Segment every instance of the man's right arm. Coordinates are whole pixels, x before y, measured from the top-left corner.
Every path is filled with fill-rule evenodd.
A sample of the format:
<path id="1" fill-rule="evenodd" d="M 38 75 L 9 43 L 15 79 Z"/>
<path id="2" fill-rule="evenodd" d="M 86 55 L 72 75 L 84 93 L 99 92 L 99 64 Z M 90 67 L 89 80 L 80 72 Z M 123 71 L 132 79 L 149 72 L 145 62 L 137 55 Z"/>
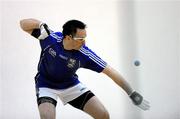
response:
<path id="1" fill-rule="evenodd" d="M 50 30 L 46 24 L 38 20 L 30 18 L 31 19 L 24 19 L 20 21 L 20 25 L 22 29 L 26 32 L 30 34 L 36 38 L 40 40 L 44 40 L 45 38 L 49 36 L 52 31 L 53 30 Z"/>
<path id="2" fill-rule="evenodd" d="M 33 30 L 35 29 L 39 29 L 40 27 L 41 21 L 34 19 L 30 18 L 28 19 L 24 19 L 20 20 L 20 25 L 22 29 L 26 32 L 30 34 L 32 34 Z"/>

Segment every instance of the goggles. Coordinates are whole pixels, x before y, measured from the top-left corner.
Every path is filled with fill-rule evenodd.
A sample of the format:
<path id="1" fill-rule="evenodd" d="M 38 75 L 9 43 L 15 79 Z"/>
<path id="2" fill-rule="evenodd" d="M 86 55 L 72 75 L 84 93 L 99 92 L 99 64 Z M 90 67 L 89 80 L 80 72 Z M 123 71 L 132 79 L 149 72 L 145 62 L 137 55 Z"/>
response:
<path id="1" fill-rule="evenodd" d="M 78 37 L 80 38 L 75 37 L 72 39 L 77 40 L 79 40 L 84 41 L 85 39 L 86 38 L 82 38 Z"/>

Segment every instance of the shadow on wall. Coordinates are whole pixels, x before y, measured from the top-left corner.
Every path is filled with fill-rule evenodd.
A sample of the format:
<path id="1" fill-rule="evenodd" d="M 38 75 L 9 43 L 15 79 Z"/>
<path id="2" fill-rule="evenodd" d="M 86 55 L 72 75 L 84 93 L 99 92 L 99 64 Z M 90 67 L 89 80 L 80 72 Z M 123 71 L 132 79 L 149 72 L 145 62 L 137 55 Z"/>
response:
<path id="1" fill-rule="evenodd" d="M 123 72 L 122 72 L 124 76 L 130 83 L 134 89 L 138 90 L 140 89 L 140 85 L 139 82 L 140 82 L 137 69 L 138 63 L 138 42 L 136 28 L 136 16 L 135 1 L 126 1 L 122 2 L 119 2 L 119 7 L 118 11 L 120 12 L 119 15 L 119 19 L 120 23 L 119 24 L 120 30 L 121 32 L 119 33 L 120 37 L 120 53 L 121 53 L 120 57 L 122 60 L 122 65 L 120 66 L 123 70 Z M 125 102 L 126 107 L 125 108 L 126 112 L 125 117 L 126 119 L 130 119 L 134 118 L 137 119 L 141 119 L 141 115 L 140 111 L 135 108 L 132 108 L 132 104 L 129 104 L 129 102 L 131 101 L 127 100 Z M 136 61 L 134 65 L 134 63 L 135 59 Z"/>

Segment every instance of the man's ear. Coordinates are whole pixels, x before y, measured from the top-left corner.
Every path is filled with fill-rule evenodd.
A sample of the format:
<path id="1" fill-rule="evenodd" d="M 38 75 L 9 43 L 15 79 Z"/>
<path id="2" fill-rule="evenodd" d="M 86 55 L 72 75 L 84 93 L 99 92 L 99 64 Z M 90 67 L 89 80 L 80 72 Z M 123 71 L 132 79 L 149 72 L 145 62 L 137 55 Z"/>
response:
<path id="1" fill-rule="evenodd" d="M 71 40 L 73 38 L 69 35 L 66 35 L 65 38 L 67 40 Z"/>

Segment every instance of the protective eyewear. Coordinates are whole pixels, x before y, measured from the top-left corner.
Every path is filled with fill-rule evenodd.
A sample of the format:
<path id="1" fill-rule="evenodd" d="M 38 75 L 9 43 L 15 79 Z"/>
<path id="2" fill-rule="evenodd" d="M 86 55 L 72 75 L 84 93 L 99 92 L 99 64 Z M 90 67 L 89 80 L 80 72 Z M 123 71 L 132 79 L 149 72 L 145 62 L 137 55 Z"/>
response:
<path id="1" fill-rule="evenodd" d="M 82 38 L 78 37 L 80 38 L 74 37 L 72 38 L 75 40 L 79 40 L 84 41 L 85 39 L 86 38 Z"/>

